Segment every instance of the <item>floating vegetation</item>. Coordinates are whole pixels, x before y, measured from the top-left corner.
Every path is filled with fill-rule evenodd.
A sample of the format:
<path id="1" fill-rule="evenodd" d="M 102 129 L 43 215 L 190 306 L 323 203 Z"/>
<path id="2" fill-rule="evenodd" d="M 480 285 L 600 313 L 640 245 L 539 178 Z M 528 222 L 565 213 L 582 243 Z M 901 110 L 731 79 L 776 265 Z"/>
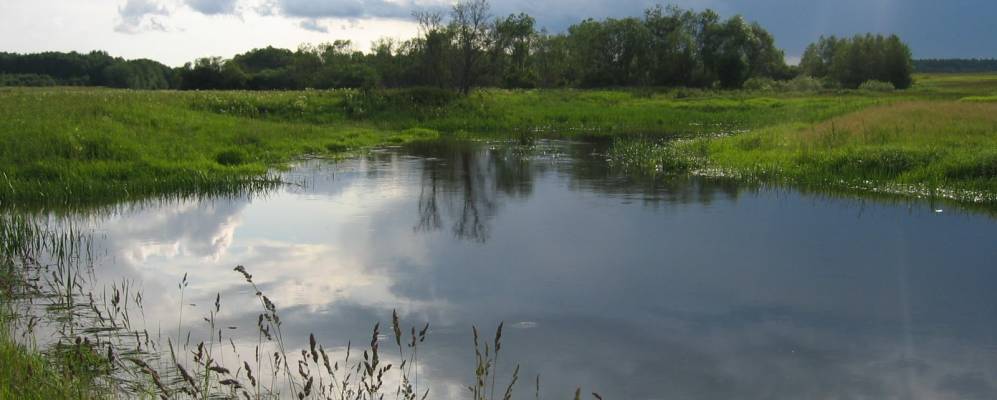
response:
<path id="1" fill-rule="evenodd" d="M 668 140 L 617 140 L 610 151 L 610 163 L 624 170 L 655 174 L 689 172 L 700 175 L 787 184 L 810 189 L 819 188 L 860 193 L 899 195 L 921 198 L 945 199 L 974 204 L 997 204 L 997 154 L 991 149 L 997 149 L 997 109 L 994 105 L 945 101 L 941 102 L 900 102 L 856 112 L 813 125 L 787 124 L 761 130 L 714 137 Z"/>

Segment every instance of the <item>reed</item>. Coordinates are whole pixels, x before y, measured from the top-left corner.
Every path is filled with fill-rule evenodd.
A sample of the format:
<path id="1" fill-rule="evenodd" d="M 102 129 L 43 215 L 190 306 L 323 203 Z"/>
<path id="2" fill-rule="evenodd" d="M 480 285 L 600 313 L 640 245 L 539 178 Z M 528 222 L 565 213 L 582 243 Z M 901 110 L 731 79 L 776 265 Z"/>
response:
<path id="1" fill-rule="evenodd" d="M 398 311 L 392 311 L 389 338 L 383 339 L 381 324 L 374 324 L 368 345 L 355 357 L 352 342 L 348 342 L 343 358 L 335 360 L 315 334 L 309 334 L 306 347 L 294 350 L 286 340 L 278 305 L 259 287 L 248 269 L 240 265 L 233 269 L 250 288 L 260 307 L 256 319 L 257 339 L 251 355 L 244 357 L 234 339 L 218 326 L 217 318 L 223 310 L 222 294 L 216 294 L 212 305 L 205 314 L 194 317 L 203 322 L 203 337 L 196 338 L 182 301 L 192 278 L 186 273 L 176 287 L 179 293 L 178 326 L 175 335 L 150 334 L 144 322 L 143 294 L 134 283 L 124 280 L 95 288 L 90 233 L 65 225 L 50 225 L 28 217 L 11 217 L 4 220 L 0 234 L 8 240 L 0 253 L 0 359 L 5 367 L 0 369 L 0 398 L 48 399 L 53 398 L 95 399 L 112 398 L 207 399 L 224 398 L 263 399 L 380 400 L 391 395 L 404 400 L 427 400 L 431 394 L 427 384 L 420 380 L 420 352 L 430 333 L 430 324 L 407 326 Z M 472 327 L 475 359 L 473 383 L 468 387 L 474 400 L 514 399 L 514 388 L 519 381 L 520 367 L 516 365 L 506 383 L 500 386 L 498 363 L 503 351 L 504 323 L 500 323 L 488 341 L 479 335 L 477 327 Z M 50 344 L 33 341 L 38 325 L 43 324 L 56 336 Z M 540 375 L 536 379 L 536 399 L 540 397 Z M 395 348 L 387 352 L 381 345 L 392 342 Z"/>

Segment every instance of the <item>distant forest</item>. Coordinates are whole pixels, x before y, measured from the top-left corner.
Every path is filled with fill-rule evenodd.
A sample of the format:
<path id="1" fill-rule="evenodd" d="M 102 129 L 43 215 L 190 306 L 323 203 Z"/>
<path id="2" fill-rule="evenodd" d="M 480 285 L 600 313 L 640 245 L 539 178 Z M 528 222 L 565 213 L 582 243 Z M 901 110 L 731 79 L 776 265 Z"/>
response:
<path id="1" fill-rule="evenodd" d="M 963 73 L 986 72 L 997 72 L 997 59 L 921 59 L 919 60 L 914 60 L 914 67 L 916 72 L 927 73 Z"/>
<path id="2" fill-rule="evenodd" d="M 787 65 L 771 34 L 758 24 L 737 16 L 725 20 L 712 10 L 697 12 L 673 6 L 648 8 L 642 17 L 581 21 L 559 34 L 536 28 L 535 19 L 524 13 L 494 19 L 487 0 L 461 0 L 447 13 L 416 13 L 421 33 L 411 40 L 381 39 L 372 44 L 371 51 L 359 52 L 350 41 L 337 41 L 290 50 L 271 47 L 255 49 L 229 59 L 203 58 L 175 69 L 151 60 L 125 60 L 97 51 L 86 54 L 53 52 L 34 54 L 0 53 L 0 86 L 88 85 L 138 89 L 232 89 L 275 90 L 349 88 L 437 87 L 467 93 L 476 86 L 509 88 L 667 87 L 740 88 L 747 82 L 769 82 L 808 79 L 821 86 L 855 88 L 868 81 L 883 81 L 901 89 L 910 87 L 913 68 L 909 47 L 896 36 L 859 35 L 852 38 L 824 38 L 809 47 L 800 67 Z"/>

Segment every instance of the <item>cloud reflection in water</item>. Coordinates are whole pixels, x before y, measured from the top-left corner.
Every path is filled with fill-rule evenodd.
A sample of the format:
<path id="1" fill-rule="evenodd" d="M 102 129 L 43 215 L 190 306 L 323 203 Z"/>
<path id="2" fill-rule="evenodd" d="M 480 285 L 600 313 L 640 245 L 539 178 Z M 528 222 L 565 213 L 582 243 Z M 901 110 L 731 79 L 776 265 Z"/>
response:
<path id="1" fill-rule="evenodd" d="M 385 321 L 396 308 L 413 324 L 432 323 L 428 352 L 423 359 L 437 396 L 464 398 L 463 383 L 471 380 L 471 324 L 490 330 L 500 321 L 508 321 L 503 370 L 522 362 L 524 378 L 541 374 L 547 396 L 569 396 L 577 385 L 612 398 L 995 398 L 997 302 L 990 283 L 996 281 L 997 224 L 983 216 L 931 213 L 928 207 L 876 204 L 696 179 L 627 179 L 609 171 L 590 145 L 543 143 L 530 151 L 515 147 L 450 143 L 384 152 L 334 165 L 307 162 L 288 176 L 306 184 L 260 198 L 173 203 L 122 214 L 95 223 L 109 255 L 97 272 L 104 278 L 131 277 L 143 283 L 149 320 L 175 326 L 176 284 L 185 272 L 191 275 L 190 303 L 208 304 L 221 292 L 224 323 L 251 328 L 258 312 L 246 287 L 231 267 L 246 264 L 263 290 L 279 304 L 291 343 L 302 346 L 311 331 L 334 347 L 366 338 L 374 321 Z M 528 382 L 517 388 L 520 397 L 533 394 Z"/>

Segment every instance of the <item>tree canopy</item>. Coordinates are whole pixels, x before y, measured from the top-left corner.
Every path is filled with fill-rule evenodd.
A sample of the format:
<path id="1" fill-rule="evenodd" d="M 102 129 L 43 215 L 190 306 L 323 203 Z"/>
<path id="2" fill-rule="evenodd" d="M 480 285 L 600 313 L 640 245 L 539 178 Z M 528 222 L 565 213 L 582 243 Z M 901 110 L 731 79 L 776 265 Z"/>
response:
<path id="1" fill-rule="evenodd" d="M 351 41 L 338 40 L 317 45 L 303 45 L 295 50 L 266 47 L 252 50 L 227 59 L 210 56 L 174 69 L 149 60 L 122 60 L 102 52 L 19 54 L 0 53 L 0 84 L 20 84 L 96 85 L 140 89 L 233 89 L 276 90 L 345 88 L 410 87 L 419 86 L 449 89 L 466 94 L 475 86 L 514 88 L 663 86 L 739 88 L 750 79 L 788 80 L 801 73 L 853 89 L 870 80 L 886 81 L 901 89 L 910 86 L 913 68 L 908 47 L 895 36 L 862 35 L 851 38 L 824 37 L 809 47 L 799 68 L 788 66 L 772 35 L 760 25 L 738 16 L 724 19 L 712 10 L 695 11 L 672 6 L 654 6 L 638 17 L 586 19 L 557 34 L 537 28 L 535 19 L 525 13 L 494 17 L 487 0 L 459 0 L 448 13 L 421 12 L 414 15 L 420 26 L 418 37 L 408 40 L 380 39 L 366 52 L 357 51 Z"/>
<path id="2" fill-rule="evenodd" d="M 890 82 L 895 88 L 902 89 L 910 88 L 912 82 L 913 65 L 910 48 L 895 35 L 886 36 L 866 34 L 867 35 L 857 35 L 851 38 L 823 37 L 816 43 L 810 45 L 802 58 L 800 66 L 803 73 L 815 78 L 825 79 L 847 88 L 857 88 L 867 81 Z"/>
<path id="3" fill-rule="evenodd" d="M 997 72 L 997 59 L 920 59 L 913 61 L 915 71 L 923 73 L 968 73 L 991 72 Z"/>
<path id="4" fill-rule="evenodd" d="M 42 78 L 30 81 L 73 86 L 79 85 L 104 86 L 139 89 L 165 89 L 174 85 L 174 71 L 165 65 L 149 60 L 136 60 L 128 61 L 121 58 L 112 57 L 105 52 L 95 51 L 86 54 L 74 52 L 65 53 L 59 52 L 49 52 L 30 54 L 0 53 L 0 74 L 11 76 L 21 76 L 34 75 Z"/>

